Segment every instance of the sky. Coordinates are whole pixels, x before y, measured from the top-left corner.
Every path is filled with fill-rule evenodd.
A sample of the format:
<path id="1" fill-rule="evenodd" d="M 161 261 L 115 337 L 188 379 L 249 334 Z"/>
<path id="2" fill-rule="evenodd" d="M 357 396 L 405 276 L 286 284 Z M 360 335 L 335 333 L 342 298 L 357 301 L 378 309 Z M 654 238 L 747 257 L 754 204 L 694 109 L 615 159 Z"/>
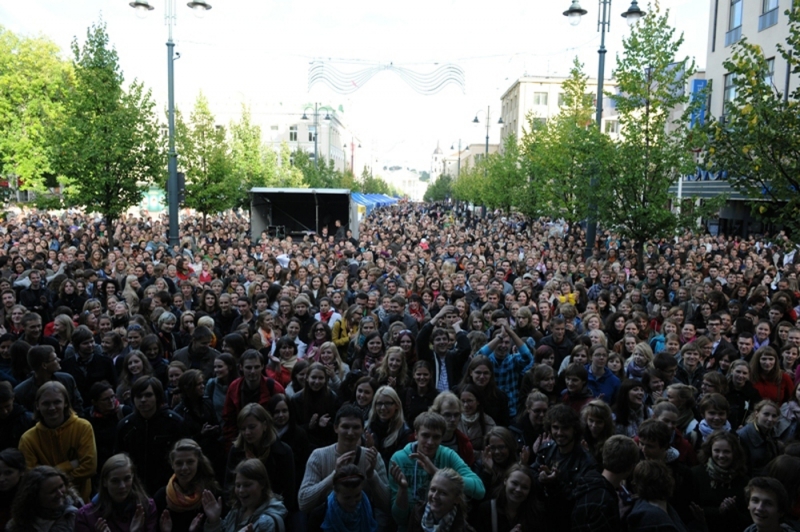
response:
<path id="1" fill-rule="evenodd" d="M 574 28 L 561 13 L 570 7 L 571 0 L 407 0 L 401 3 L 361 0 L 207 0 L 212 8 L 200 19 L 186 5 L 187 0 L 177 0 L 174 39 L 180 58 L 175 64 L 175 99 L 179 109 L 190 109 L 201 90 L 206 95 L 219 124 L 238 119 L 242 103 L 250 105 L 255 121 L 269 127 L 268 110 L 280 105 L 292 110 L 313 101 L 344 108 L 346 122 L 360 136 L 358 140 L 382 165 L 395 164 L 426 170 L 438 142 L 446 153 L 452 144 L 483 143 L 486 132 L 484 122 L 488 106 L 492 124 L 498 121 L 501 95 L 522 75 L 566 75 L 576 55 L 591 77 L 597 77 L 597 50 L 601 39 L 597 29 L 597 1 L 583 0 L 581 6 L 590 13 Z M 166 108 L 167 88 L 165 7 L 170 0 L 149 0 L 154 9 L 142 20 L 125 0 L 0 0 L 0 24 L 18 34 L 48 37 L 61 47 L 68 58 L 73 38 L 83 41 L 88 27 L 102 19 L 107 25 L 111 44 L 116 48 L 126 80 L 137 79 L 147 84 L 160 107 Z M 435 95 L 419 95 L 391 70 L 381 71 L 351 95 L 338 95 L 323 84 L 308 85 L 309 62 L 322 59 L 342 71 L 351 72 L 377 65 L 391 64 L 425 74 L 444 64 L 454 64 L 465 70 L 465 88 L 449 85 Z M 679 57 L 692 56 L 700 68 L 705 67 L 710 0 L 660 0 L 661 10 L 670 10 L 670 23 L 686 38 Z M 630 6 L 629 0 L 612 1 L 611 27 L 607 37 L 606 79 L 610 77 L 628 27 L 620 14 Z M 499 126 L 491 126 L 490 142 L 499 142 Z M 642 9 L 649 9 L 647 0 L 639 0 Z M 471 123 L 477 112 L 481 125 Z"/>

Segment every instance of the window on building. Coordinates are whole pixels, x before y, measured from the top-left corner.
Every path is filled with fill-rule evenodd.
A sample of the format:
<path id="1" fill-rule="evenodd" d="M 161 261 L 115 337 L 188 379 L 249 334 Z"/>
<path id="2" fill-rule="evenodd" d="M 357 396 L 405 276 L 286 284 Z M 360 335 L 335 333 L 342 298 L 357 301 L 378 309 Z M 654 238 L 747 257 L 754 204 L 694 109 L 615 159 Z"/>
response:
<path id="1" fill-rule="evenodd" d="M 311 142 L 315 140 L 316 126 L 309 126 L 308 133 L 308 141 Z"/>
<path id="2" fill-rule="evenodd" d="M 767 73 L 764 80 L 768 85 L 772 86 L 774 83 L 775 57 L 767 59 Z"/>
<path id="3" fill-rule="evenodd" d="M 604 130 L 606 134 L 619 134 L 619 120 L 605 120 Z"/>
<path id="4" fill-rule="evenodd" d="M 729 25 L 729 30 L 733 30 L 742 26 L 742 20 L 743 0 L 732 0 L 731 3 Z"/>
<path id="5" fill-rule="evenodd" d="M 779 4 L 779 0 L 762 0 L 762 13 L 759 18 L 758 27 L 759 32 L 776 25 L 778 21 L 779 9 L 778 11 Z"/>
<path id="6" fill-rule="evenodd" d="M 564 93 L 559 93 L 558 96 L 558 105 L 559 107 L 563 107 L 565 104 L 565 97 Z"/>
<path id="7" fill-rule="evenodd" d="M 731 0 L 729 20 L 729 29 L 725 36 L 725 47 L 729 46 L 741 39 L 742 23 L 743 0 Z"/>
<path id="8" fill-rule="evenodd" d="M 534 129 L 539 129 L 545 127 L 547 123 L 547 118 L 539 117 L 531 117 L 531 123 Z"/>
<path id="9" fill-rule="evenodd" d="M 279 126 L 277 125 L 271 125 L 270 127 L 271 131 L 277 131 L 279 130 Z"/>
<path id="10" fill-rule="evenodd" d="M 544 92 L 534 92 L 533 97 L 533 105 L 541 105 L 545 106 L 548 105 L 548 93 Z"/>
<path id="11" fill-rule="evenodd" d="M 296 125 L 293 125 L 289 127 L 289 140 L 292 141 L 297 141 L 298 139 L 298 129 Z"/>
<path id="12" fill-rule="evenodd" d="M 726 75 L 724 79 L 723 102 L 723 115 L 728 107 L 730 106 L 736 97 L 736 85 L 735 87 L 736 74 L 732 73 Z"/>

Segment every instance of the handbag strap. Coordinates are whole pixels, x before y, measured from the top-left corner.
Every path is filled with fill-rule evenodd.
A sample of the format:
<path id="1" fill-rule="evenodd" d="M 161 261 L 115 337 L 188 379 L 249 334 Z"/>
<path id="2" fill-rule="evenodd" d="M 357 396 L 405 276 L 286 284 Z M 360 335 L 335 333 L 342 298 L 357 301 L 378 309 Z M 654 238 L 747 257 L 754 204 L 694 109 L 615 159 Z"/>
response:
<path id="1" fill-rule="evenodd" d="M 498 523 L 497 510 L 496 499 L 491 499 L 491 508 L 492 528 L 492 532 L 498 532 Z"/>

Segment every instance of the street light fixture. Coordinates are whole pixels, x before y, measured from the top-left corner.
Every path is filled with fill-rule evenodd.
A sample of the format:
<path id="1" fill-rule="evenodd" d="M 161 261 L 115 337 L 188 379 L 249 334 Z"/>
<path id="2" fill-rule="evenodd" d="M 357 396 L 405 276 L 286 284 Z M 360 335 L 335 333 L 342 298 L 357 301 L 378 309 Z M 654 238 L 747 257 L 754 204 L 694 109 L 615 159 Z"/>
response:
<path id="1" fill-rule="evenodd" d="M 485 149 L 485 156 L 489 157 L 488 156 L 489 148 L 489 132 L 491 123 L 490 112 L 490 106 L 487 106 L 486 115 L 486 126 Z M 482 108 L 481 110 L 476 111 L 476 114 L 472 122 L 479 125 L 480 121 L 478 115 L 481 112 L 483 112 Z M 497 124 L 503 125 L 502 117 L 498 119 Z"/>
<path id="2" fill-rule="evenodd" d="M 174 63 L 175 57 L 173 35 L 173 27 L 176 22 L 176 0 L 165 0 L 165 22 L 168 27 L 167 53 L 168 65 L 168 168 L 167 197 L 169 216 L 169 243 L 171 248 L 179 245 L 179 188 L 177 166 L 177 153 L 175 147 L 175 116 L 174 93 Z M 137 11 L 137 15 L 142 16 L 155 9 L 145 0 L 134 0 L 128 4 Z M 203 12 L 212 8 L 205 0 L 194 0 L 188 6 Z"/>
<path id="3" fill-rule="evenodd" d="M 596 107 L 596 123 L 598 130 L 602 131 L 603 93 L 605 66 L 605 57 L 606 53 L 605 40 L 606 31 L 610 30 L 611 0 L 599 0 L 598 25 L 598 30 L 601 34 L 601 42 L 598 51 L 599 56 Z M 592 195 L 589 206 L 589 218 L 587 222 L 585 256 L 589 257 L 593 254 L 596 238 L 596 230 L 597 206 L 596 201 Z M 636 22 L 646 14 L 638 5 L 637 0 L 632 0 L 630 7 L 620 15 L 626 19 L 629 26 L 633 26 Z M 569 9 L 562 14 L 569 19 L 570 24 L 574 26 L 578 24 L 587 11 L 581 8 L 578 0 L 573 0 Z M 594 189 L 596 185 L 596 176 L 592 175 L 590 186 Z"/>
<path id="4" fill-rule="evenodd" d="M 319 118 L 319 111 L 321 108 L 319 103 L 315 102 L 313 107 L 314 111 L 314 153 L 315 167 L 318 167 L 318 140 Z M 309 120 L 306 111 L 312 108 L 310 105 L 304 108 L 301 120 Z M 329 113 L 330 109 L 326 107 L 322 107 L 326 112 L 324 120 L 331 120 L 331 117 Z"/>

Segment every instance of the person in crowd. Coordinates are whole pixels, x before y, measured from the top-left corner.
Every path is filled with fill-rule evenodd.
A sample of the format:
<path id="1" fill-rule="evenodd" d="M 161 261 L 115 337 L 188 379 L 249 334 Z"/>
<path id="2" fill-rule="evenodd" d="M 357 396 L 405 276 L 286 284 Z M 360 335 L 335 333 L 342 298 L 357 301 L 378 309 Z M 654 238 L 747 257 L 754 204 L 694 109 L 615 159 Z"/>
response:
<path id="1" fill-rule="evenodd" d="M 377 391 L 374 396 L 369 418 L 366 425 L 367 439 L 371 438 L 372 443 L 379 453 L 388 469 L 389 462 L 394 453 L 403 448 L 408 442 L 413 440 L 412 431 L 405 422 L 402 405 L 398 393 L 390 386 L 382 386 Z"/>
<path id="2" fill-rule="evenodd" d="M 467 522 L 468 509 L 467 498 L 465 492 L 465 481 L 457 471 L 450 468 L 444 468 L 436 470 L 432 477 L 426 499 L 418 501 L 408 522 L 408 530 L 412 532 L 434 530 L 445 532 L 464 532 L 472 529 Z M 404 491 L 402 486 L 400 492 Z"/>
<path id="3" fill-rule="evenodd" d="M 719 532 L 744 529 L 748 524 L 744 491 L 749 479 L 744 451 L 736 435 L 728 431 L 715 431 L 702 444 L 702 463 L 692 468 L 695 501 L 702 509 L 709 532 Z"/>
<path id="4" fill-rule="evenodd" d="M 335 416 L 339 403 L 338 396 L 328 387 L 328 374 L 320 363 L 313 363 L 309 367 L 306 379 L 306 384 L 302 390 L 291 398 L 291 407 L 297 423 L 301 425 L 307 433 L 312 449 L 326 446 L 336 440 L 331 422 Z"/>
<path id="5" fill-rule="evenodd" d="M 483 406 L 485 414 L 490 417 L 497 425 L 506 426 L 511 422 L 510 409 L 510 401 L 507 394 L 499 388 L 495 379 L 495 367 L 489 357 L 476 354 L 470 360 L 463 377 L 461 387 L 469 384 L 476 386 L 483 397 Z"/>
<path id="6" fill-rule="evenodd" d="M 512 417 L 516 415 L 519 399 L 519 385 L 523 374 L 533 363 L 533 356 L 528 347 L 509 325 L 507 319 L 503 318 L 498 320 L 493 339 L 477 353 L 481 356 L 487 356 L 493 365 L 494 379 L 498 389 L 503 391 L 507 395 L 509 404 L 509 415 Z M 511 353 L 512 342 L 516 349 L 516 353 Z"/>
<path id="7" fill-rule="evenodd" d="M 502 487 L 494 498 L 483 502 L 478 508 L 472 521 L 476 530 L 496 530 L 500 532 L 514 532 L 518 530 L 527 530 L 536 528 L 541 522 L 541 518 L 537 509 L 533 488 L 535 480 L 533 472 L 528 468 L 515 463 L 504 472 Z"/>
<path id="8" fill-rule="evenodd" d="M 420 360 L 428 362 L 434 369 L 433 381 L 436 388 L 440 392 L 450 390 L 456 387 L 462 379 L 464 366 L 471 354 L 471 350 L 467 333 L 460 328 L 460 322 L 455 306 L 445 306 L 430 321 L 422 327 L 417 338 L 417 352 Z M 449 333 L 441 325 L 448 325 L 455 330 L 456 345 L 451 348 Z"/>
<path id="9" fill-rule="evenodd" d="M 637 464 L 633 472 L 632 478 L 638 498 L 624 521 L 629 532 L 666 531 L 685 532 L 687 529 L 681 517 L 669 501 L 675 491 L 675 481 L 672 477 L 669 469 L 661 460 L 646 459 Z"/>
<path id="10" fill-rule="evenodd" d="M 91 385 L 102 380 L 109 382 L 112 386 L 116 386 L 116 377 L 112 359 L 102 355 L 102 351 L 98 352 L 99 346 L 96 346 L 93 333 L 86 326 L 79 326 L 74 331 L 71 344 L 74 349 L 74 354 L 64 359 L 62 366 L 63 371 L 70 374 L 75 380 L 77 389 L 81 395 L 82 403 L 88 405 Z"/>
<path id="11" fill-rule="evenodd" d="M 746 455 L 748 471 L 751 476 L 760 476 L 764 471 L 767 464 L 779 454 L 779 445 L 774 430 L 780 416 L 780 410 L 774 402 L 767 400 L 762 400 L 756 405 L 745 426 L 736 431 Z"/>
<path id="12" fill-rule="evenodd" d="M 91 423 L 94 434 L 97 453 L 97 463 L 102 464 L 113 455 L 117 428 L 120 420 L 130 413 L 129 408 L 124 408 L 119 402 L 113 387 L 106 381 L 100 381 L 92 385 L 89 393 L 90 407 L 86 413 L 87 420 Z"/>
<path id="13" fill-rule="evenodd" d="M 440 415 L 446 420 L 446 429 L 441 444 L 458 453 L 471 468 L 475 461 L 474 450 L 468 436 L 458 429 L 459 424 L 463 410 L 463 406 L 458 396 L 451 392 L 447 391 L 439 394 L 434 401 L 429 411 Z"/>
<path id="14" fill-rule="evenodd" d="M 47 382 L 59 382 L 67 390 L 70 400 L 70 404 L 75 412 L 83 413 L 83 400 L 74 378 L 70 374 L 61 372 L 61 365 L 55 349 L 48 345 L 32 346 L 27 352 L 27 362 L 32 371 L 32 375 L 14 388 L 15 401 L 29 411 L 35 411 L 35 398 L 40 387 Z"/>
<path id="15" fill-rule="evenodd" d="M 311 450 L 305 430 L 296 424 L 290 410 L 290 402 L 285 394 L 277 394 L 269 400 L 266 408 L 272 418 L 279 440 L 287 445 L 292 449 L 295 471 L 295 481 L 298 485 L 304 476 L 306 462 L 310 456 Z"/>
<path id="16" fill-rule="evenodd" d="M 484 407 L 485 401 L 481 392 L 475 385 L 471 384 L 460 385 L 457 391 L 463 407 L 463 411 L 458 424 L 458 430 L 469 438 L 474 451 L 481 452 L 484 448 L 484 443 L 485 435 L 497 425 L 494 420 L 484 412 Z"/>
<path id="17" fill-rule="evenodd" d="M 794 528 L 783 521 L 788 512 L 790 503 L 788 495 L 782 484 L 773 478 L 765 477 L 754 477 L 748 484 L 745 490 L 747 505 L 753 524 L 746 528 L 744 532 L 787 532 Z"/>
<path id="18" fill-rule="evenodd" d="M 27 466 L 31 469 L 39 465 L 47 465 L 56 467 L 65 473 L 75 487 L 82 499 L 88 500 L 91 494 L 91 480 L 97 469 L 97 454 L 93 429 L 89 422 L 81 418 L 72 410 L 68 393 L 62 384 L 55 380 L 42 385 L 36 392 L 34 418 L 37 422 L 35 426 L 23 434 L 19 443 L 19 449 L 24 454 Z"/>
<path id="19" fill-rule="evenodd" d="M 752 414 L 752 409 L 761 401 L 761 397 L 758 391 L 754 388 L 750 379 L 751 372 L 749 363 L 744 360 L 736 360 L 730 366 L 727 377 L 729 384 L 728 392 L 726 396 L 730 406 L 729 420 L 734 429 L 738 430 L 744 426 L 748 417 Z"/>
<path id="20" fill-rule="evenodd" d="M 233 486 L 236 466 L 244 460 L 250 458 L 258 458 L 263 462 L 271 479 L 273 479 L 273 492 L 281 496 L 288 511 L 297 511 L 297 487 L 298 481 L 295 477 L 294 457 L 292 448 L 280 440 L 272 418 L 264 407 L 255 403 L 250 403 L 241 410 L 237 419 L 239 430 L 238 435 L 228 455 L 226 473 L 226 485 L 229 489 Z"/>
<path id="21" fill-rule="evenodd" d="M 33 414 L 19 404 L 15 402 L 15 396 L 10 382 L 6 381 L 0 381 L 0 449 L 13 448 L 17 448 L 22 435 L 34 425 Z"/>
<path id="22" fill-rule="evenodd" d="M 178 381 L 178 389 L 181 400 L 174 410 L 184 421 L 184 433 L 199 444 L 212 459 L 218 456 L 221 451 L 220 443 L 221 429 L 221 423 L 217 416 L 211 400 L 205 396 L 205 381 L 200 370 L 196 369 L 189 369 L 181 375 Z"/>
<path id="23" fill-rule="evenodd" d="M 75 530 L 76 519 L 81 500 L 76 491 L 70 487 L 69 479 L 63 471 L 54 467 L 40 465 L 27 472 L 21 480 L 11 508 L 11 519 L 6 526 L 7 532 L 29 532 L 34 531 L 71 532 Z"/>
<path id="24" fill-rule="evenodd" d="M 166 407 L 166 399 L 160 380 L 154 376 L 141 377 L 134 382 L 131 393 L 134 403 L 134 412 L 122 419 L 118 424 L 114 449 L 118 453 L 128 453 L 142 476 L 147 492 L 154 493 L 168 482 L 170 476 L 169 453 L 175 443 L 185 436 L 183 419 L 174 412 Z"/>
<path id="25" fill-rule="evenodd" d="M 366 479 L 366 492 L 370 499 L 374 508 L 383 512 L 383 520 L 378 515 L 379 524 L 382 520 L 388 526 L 387 513 L 390 507 L 390 490 L 385 465 L 374 447 L 366 448 L 361 445 L 364 432 L 364 422 L 358 409 L 347 404 L 337 411 L 333 424 L 337 439 L 336 443 L 313 451 L 307 462 L 303 479 L 298 494 L 299 509 L 304 512 L 310 512 L 323 503 L 333 488 L 333 479 L 337 469 L 349 464 L 355 464 Z"/>
<path id="26" fill-rule="evenodd" d="M 77 514 L 74 531 L 79 532 L 95 532 L 99 530 L 127 530 L 134 531 L 155 530 L 158 518 L 155 502 L 149 498 L 140 479 L 137 475 L 135 465 L 127 454 L 116 454 L 108 459 L 102 467 L 97 495 L 88 503 L 80 508 Z"/>
<path id="27" fill-rule="evenodd" d="M 725 397 L 720 394 L 714 393 L 704 395 L 698 407 L 702 420 L 691 423 L 687 430 L 686 437 L 698 453 L 704 441 L 715 431 L 722 431 L 731 432 L 731 426 L 728 419 L 730 407 Z"/>
<path id="28" fill-rule="evenodd" d="M 261 354 L 256 349 L 250 349 L 243 354 L 239 361 L 240 372 L 242 376 L 232 381 L 228 388 L 223 409 L 223 437 L 228 450 L 237 432 L 237 421 L 239 412 L 245 405 L 255 402 L 265 407 L 270 398 L 275 394 L 284 393 L 284 388 L 273 379 L 263 375 L 264 365 Z"/>
<path id="29" fill-rule="evenodd" d="M 792 377 L 781 369 L 777 353 L 773 347 L 766 345 L 756 350 L 750 362 L 751 382 L 762 399 L 769 400 L 781 405 L 790 399 L 794 386 Z"/>
<path id="30" fill-rule="evenodd" d="M 223 519 L 222 514 L 223 506 L 221 497 L 216 498 L 210 490 L 204 490 L 202 497 L 203 510 L 205 517 L 204 532 L 238 532 L 244 529 L 250 532 L 278 532 L 283 530 L 288 513 L 282 501 L 272 493 L 269 474 L 260 459 L 252 458 L 242 462 L 235 468 L 234 491 L 234 500 L 231 509 Z"/>
<path id="31" fill-rule="evenodd" d="M 199 369 L 203 374 L 205 380 L 211 379 L 214 375 L 214 362 L 220 353 L 215 349 L 211 345 L 213 337 L 213 332 L 206 327 L 199 326 L 194 329 L 189 345 L 175 351 L 170 360 L 182 362 L 188 369 Z"/>
<path id="32" fill-rule="evenodd" d="M 597 463 L 603 465 L 602 459 L 605 443 L 615 432 L 614 415 L 611 408 L 603 400 L 593 400 L 584 407 L 580 413 L 581 419 L 584 426 L 582 445 L 590 452 Z"/>
<path id="33" fill-rule="evenodd" d="M 26 461 L 24 456 L 20 451 L 13 447 L 8 447 L 0 451 L 0 529 L 5 530 L 7 524 L 11 518 L 12 505 L 23 477 L 27 469 Z"/>
<path id="34" fill-rule="evenodd" d="M 617 399 L 613 407 L 614 420 L 616 433 L 634 437 L 638 432 L 638 428 L 641 423 L 652 416 L 652 410 L 644 404 L 645 392 L 641 381 L 637 379 L 627 379 L 622 382 L 620 387 Z"/>
<path id="35" fill-rule="evenodd" d="M 480 477 L 486 492 L 485 498 L 491 498 L 492 494 L 501 489 L 506 471 L 513 465 L 518 462 L 517 443 L 514 434 L 508 429 L 504 427 L 493 427 L 486 435 L 482 453 L 473 466 L 473 470 Z"/>
<path id="36" fill-rule="evenodd" d="M 554 529 L 562 530 L 568 527 L 572 509 L 571 496 L 577 480 L 596 467 L 594 458 L 580 445 L 583 429 L 578 412 L 566 405 L 557 405 L 549 409 L 545 417 L 545 431 L 550 434 L 550 441 L 539 449 L 531 467 L 537 476 L 535 488 L 538 497 L 545 502 L 547 509 L 545 516 L 547 523 Z"/>
<path id="37" fill-rule="evenodd" d="M 411 375 L 414 384 L 407 387 L 404 391 L 404 399 L 403 410 L 408 423 L 413 425 L 414 421 L 418 415 L 428 410 L 439 393 L 432 381 L 433 372 L 430 364 L 426 361 L 422 360 L 418 360 L 412 368 Z"/>
<path id="38" fill-rule="evenodd" d="M 602 472 L 590 471 L 577 482 L 573 494 L 575 501 L 570 519 L 572 532 L 613 532 L 623 529 L 622 517 L 620 513 L 620 499 L 618 493 L 624 489 L 624 483 L 632 474 L 639 460 L 640 451 L 634 440 L 622 435 L 614 435 L 609 438 L 603 447 L 602 461 L 603 467 Z"/>
<path id="39" fill-rule="evenodd" d="M 216 420 L 222 421 L 226 395 L 228 388 L 233 381 L 238 378 L 238 365 L 234 356 L 229 353 L 221 353 L 214 359 L 214 377 L 210 378 L 205 384 L 204 397 L 210 399 L 216 416 Z"/>
<path id="40" fill-rule="evenodd" d="M 348 464 L 338 469 L 335 473 L 333 479 L 333 491 L 328 496 L 326 501 L 313 510 L 309 518 L 308 531 L 314 531 L 349 532 L 353 531 L 378 532 L 378 524 L 374 516 L 371 502 L 364 492 L 366 485 L 366 477 L 355 464 Z"/>
<path id="41" fill-rule="evenodd" d="M 479 477 L 472 472 L 467 465 L 455 452 L 440 444 L 447 429 L 447 423 L 442 416 L 431 411 L 417 417 L 414 427 L 417 441 L 408 445 L 392 457 L 390 471 L 389 487 L 391 492 L 392 515 L 400 531 L 405 530 L 409 522 L 409 516 L 418 501 L 424 501 L 433 476 L 437 470 L 444 468 L 453 468 L 464 480 L 464 492 L 471 499 L 481 500 L 485 494 L 485 489 Z"/>

